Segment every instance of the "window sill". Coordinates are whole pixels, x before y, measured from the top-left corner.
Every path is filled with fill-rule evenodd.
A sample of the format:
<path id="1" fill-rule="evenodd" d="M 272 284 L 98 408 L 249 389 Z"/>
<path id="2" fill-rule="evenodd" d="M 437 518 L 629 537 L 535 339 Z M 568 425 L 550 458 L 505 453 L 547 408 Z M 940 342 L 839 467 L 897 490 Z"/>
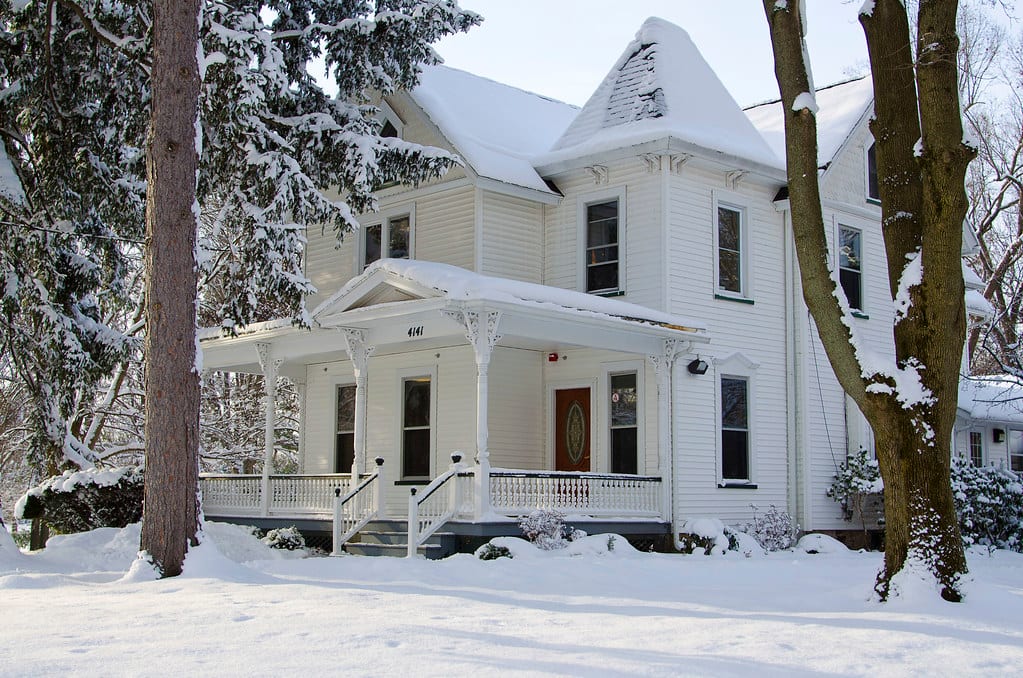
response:
<path id="1" fill-rule="evenodd" d="M 750 305 L 754 305 L 755 301 L 752 299 L 744 297 L 726 295 L 717 293 L 715 293 L 714 298 L 718 300 L 723 300 L 746 304 Z"/>
<path id="2" fill-rule="evenodd" d="M 611 291 L 600 291 L 588 292 L 595 296 L 607 298 L 612 297 L 618 297 L 623 296 L 627 293 L 623 290 L 615 290 Z"/>
<path id="3" fill-rule="evenodd" d="M 869 315 L 861 311 L 855 310 L 851 310 L 851 314 L 854 318 L 863 319 L 869 319 L 870 317 Z"/>
<path id="4" fill-rule="evenodd" d="M 395 486 L 419 486 L 428 485 L 430 481 L 429 479 L 404 479 L 402 480 L 393 481 Z"/>
<path id="5" fill-rule="evenodd" d="M 881 204 L 881 200 L 877 198 L 867 197 L 866 198 L 866 202 L 871 205 L 880 206 Z"/>
<path id="6" fill-rule="evenodd" d="M 757 485 L 753 483 L 744 481 L 723 481 L 718 483 L 718 487 L 722 489 L 739 489 L 754 490 L 759 489 Z"/>

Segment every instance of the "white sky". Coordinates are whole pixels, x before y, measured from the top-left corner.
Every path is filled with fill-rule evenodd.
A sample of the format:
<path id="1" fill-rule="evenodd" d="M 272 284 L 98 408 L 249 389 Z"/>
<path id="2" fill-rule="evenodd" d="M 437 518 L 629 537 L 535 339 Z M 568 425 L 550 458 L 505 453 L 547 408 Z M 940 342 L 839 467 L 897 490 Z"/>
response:
<path id="1" fill-rule="evenodd" d="M 742 105 L 777 98 L 769 31 L 760 0 L 458 0 L 461 7 L 484 15 L 484 23 L 464 34 L 445 39 L 435 46 L 447 65 L 577 105 L 582 106 L 625 49 L 646 17 L 658 16 L 684 28 L 736 100 Z M 817 87 L 848 78 L 852 71 L 865 73 L 867 56 L 862 30 L 856 19 L 861 0 L 807 0 L 810 54 Z"/>

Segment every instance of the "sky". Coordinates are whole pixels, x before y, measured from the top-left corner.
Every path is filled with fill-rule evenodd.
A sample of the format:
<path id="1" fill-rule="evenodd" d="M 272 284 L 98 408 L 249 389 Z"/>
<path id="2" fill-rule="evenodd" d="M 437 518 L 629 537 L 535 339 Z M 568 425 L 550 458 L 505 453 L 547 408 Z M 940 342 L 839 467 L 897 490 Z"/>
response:
<path id="1" fill-rule="evenodd" d="M 435 47 L 448 65 L 576 105 L 582 106 L 623 52 L 645 19 L 654 15 L 684 27 L 737 102 L 743 105 L 778 98 L 769 33 L 760 0 L 458 0 L 461 7 L 482 14 L 484 23 L 464 34 L 443 39 Z M 866 72 L 867 55 L 862 30 L 856 19 L 861 0 L 807 0 L 808 39 L 815 84 L 821 87 Z"/>

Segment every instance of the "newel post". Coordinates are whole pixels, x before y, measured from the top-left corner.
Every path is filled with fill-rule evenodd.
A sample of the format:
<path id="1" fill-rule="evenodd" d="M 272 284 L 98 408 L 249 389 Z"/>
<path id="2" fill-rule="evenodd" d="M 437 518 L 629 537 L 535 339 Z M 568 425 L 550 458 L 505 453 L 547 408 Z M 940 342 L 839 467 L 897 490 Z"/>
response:
<path id="1" fill-rule="evenodd" d="M 264 376 L 264 460 L 261 481 L 261 495 L 260 508 L 262 516 L 268 516 L 270 505 L 270 475 L 272 471 L 275 440 L 275 428 L 277 381 L 279 370 L 282 360 L 272 357 L 272 345 L 268 343 L 257 343 L 256 347 L 260 366 Z"/>
<path id="2" fill-rule="evenodd" d="M 419 533 L 419 504 L 416 498 L 417 488 L 411 488 L 409 499 L 407 541 L 407 557 L 412 558 L 417 554 Z"/>
<path id="3" fill-rule="evenodd" d="M 477 519 L 490 512 L 490 467 L 488 443 L 488 418 L 489 400 L 488 370 L 494 346 L 502 338 L 498 331 L 501 315 L 500 311 L 472 311 L 462 310 L 444 312 L 451 318 L 465 327 L 465 336 L 473 348 L 477 375 L 476 429 L 477 445 L 476 461 L 479 467 L 476 479 L 476 505 L 475 510 Z"/>
<path id="4" fill-rule="evenodd" d="M 387 515 L 385 497 L 385 489 L 386 485 L 384 463 L 384 458 L 379 456 L 374 459 L 377 469 L 376 490 L 375 494 L 376 506 L 376 514 L 378 518 L 385 518 Z"/>
<path id="5" fill-rule="evenodd" d="M 362 330 L 353 328 L 340 328 L 345 342 L 346 352 L 352 364 L 356 387 L 354 438 L 353 444 L 354 452 L 351 473 L 353 485 L 357 485 L 362 469 L 363 461 L 366 457 L 366 422 L 367 400 L 368 359 L 376 348 L 367 344 Z"/>

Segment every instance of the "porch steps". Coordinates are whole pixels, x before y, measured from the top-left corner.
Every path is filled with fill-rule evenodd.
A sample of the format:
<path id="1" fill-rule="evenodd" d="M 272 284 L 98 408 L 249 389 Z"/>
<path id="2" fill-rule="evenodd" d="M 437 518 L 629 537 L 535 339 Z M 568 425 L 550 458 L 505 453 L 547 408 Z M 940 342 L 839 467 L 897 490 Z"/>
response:
<path id="1" fill-rule="evenodd" d="M 372 521 L 343 547 L 345 552 L 353 555 L 403 557 L 407 555 L 408 544 L 407 521 Z M 452 532 L 437 532 L 430 537 L 425 544 L 418 548 L 418 553 L 429 559 L 441 559 L 458 551 L 458 537 Z"/>

